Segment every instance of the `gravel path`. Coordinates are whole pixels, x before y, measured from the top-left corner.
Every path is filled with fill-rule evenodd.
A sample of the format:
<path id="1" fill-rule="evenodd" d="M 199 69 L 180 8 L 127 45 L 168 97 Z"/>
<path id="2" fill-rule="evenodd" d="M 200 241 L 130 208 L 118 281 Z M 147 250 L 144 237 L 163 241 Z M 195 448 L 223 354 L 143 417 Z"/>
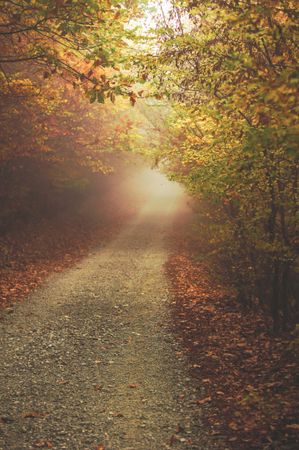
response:
<path id="1" fill-rule="evenodd" d="M 177 194 L 158 203 L 155 198 L 148 202 L 137 218 L 125 228 L 115 240 L 106 246 L 95 250 L 79 264 L 66 272 L 53 276 L 24 303 L 2 314 L 0 337 L 1 341 L 0 396 L 0 450 L 20 450 L 40 448 L 91 450 L 102 446 L 107 450 L 192 449 L 208 450 L 217 447 L 205 435 L 199 417 L 199 408 L 193 401 L 204 393 L 197 391 L 188 377 L 186 363 L 174 338 L 168 330 L 169 319 L 168 308 L 170 297 L 162 267 L 167 257 L 165 239 L 175 214 L 174 202 L 178 201 Z"/>

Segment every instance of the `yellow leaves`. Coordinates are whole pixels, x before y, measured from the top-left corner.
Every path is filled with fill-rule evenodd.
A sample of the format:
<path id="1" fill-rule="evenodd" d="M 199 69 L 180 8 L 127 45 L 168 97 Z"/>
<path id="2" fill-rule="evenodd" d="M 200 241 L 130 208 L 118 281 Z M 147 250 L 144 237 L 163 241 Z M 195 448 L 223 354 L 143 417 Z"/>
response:
<path id="1" fill-rule="evenodd" d="M 197 136 L 198 135 L 187 135 L 187 139 L 188 143 L 190 143 L 192 145 L 197 145 L 201 143 L 202 142 L 202 138 Z"/>
<path id="2" fill-rule="evenodd" d="M 30 79 L 26 78 L 17 78 L 10 80 L 9 84 L 5 81 L 1 87 L 1 91 L 2 89 L 4 93 L 12 95 L 12 94 L 19 95 L 32 95 L 37 94 L 39 90 L 37 88 Z"/>

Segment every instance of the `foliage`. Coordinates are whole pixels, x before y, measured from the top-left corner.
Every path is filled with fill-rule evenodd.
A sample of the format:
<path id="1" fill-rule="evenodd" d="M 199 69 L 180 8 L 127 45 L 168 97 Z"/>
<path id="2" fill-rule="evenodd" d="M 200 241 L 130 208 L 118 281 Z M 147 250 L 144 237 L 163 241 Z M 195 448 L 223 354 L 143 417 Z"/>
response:
<path id="1" fill-rule="evenodd" d="M 208 199 L 213 205 L 213 239 L 223 262 L 231 267 L 230 275 L 238 289 L 243 302 L 249 303 L 257 299 L 264 305 L 271 304 L 275 329 L 279 326 L 280 318 L 285 326 L 294 307 L 294 293 L 290 290 L 296 267 L 296 229 L 298 161 L 296 155 L 298 147 L 298 47 L 296 21 L 298 14 L 294 1 L 274 0 L 247 2 L 214 0 L 200 1 L 177 1 L 169 12 L 161 16 L 155 52 L 140 58 L 141 74 L 146 73 L 157 86 L 157 95 L 169 98 L 178 104 L 169 125 L 171 138 L 161 151 L 171 161 L 172 169 L 197 197 Z"/>
<path id="2" fill-rule="evenodd" d="M 8 82 L 11 71 L 19 70 L 24 62 L 28 62 L 41 72 L 45 79 L 57 74 L 72 82 L 76 85 L 81 84 L 86 89 L 93 89 L 97 95 L 99 101 L 106 95 L 113 99 L 122 89 L 126 89 L 127 81 L 117 82 L 119 70 L 117 66 L 123 59 L 123 50 L 126 41 L 132 34 L 125 26 L 132 15 L 137 13 L 137 5 L 134 1 L 125 1 L 120 4 L 115 0 L 100 1 L 88 0 L 36 0 L 32 1 L 22 0 L 18 2 L 7 0 L 1 0 L 0 27 L 0 37 L 1 47 L 0 58 L 1 70 Z"/>
<path id="3" fill-rule="evenodd" d="M 125 59 L 126 42 L 134 33 L 128 29 L 127 24 L 132 14 L 137 14 L 137 3 L 133 1 L 119 3 L 115 1 L 71 0 L 61 1 L 47 0 L 24 1 L 1 1 L 0 24 L 0 101 L 1 139 L 0 146 L 1 200 L 0 227 L 5 231 L 18 215 L 26 216 L 30 209 L 33 214 L 38 206 L 35 200 L 39 196 L 39 202 L 49 208 L 46 192 L 53 188 L 71 190 L 75 185 L 83 187 L 85 182 L 82 178 L 82 171 L 109 173 L 117 156 L 122 159 L 125 151 L 131 149 L 133 122 L 129 116 L 133 95 L 127 75 L 120 71 L 119 66 Z M 34 179 L 36 174 L 43 179 L 48 188 L 40 190 Z M 130 99 L 121 99 L 115 104 L 116 95 L 126 94 Z"/>
<path id="4" fill-rule="evenodd" d="M 128 133 L 132 125 L 127 116 L 128 107 L 122 104 L 117 107 L 113 105 L 91 105 L 80 89 L 75 90 L 56 79 L 48 80 L 39 86 L 36 79 L 15 77 L 9 84 L 3 83 L 0 92 L 3 101 L 0 110 L 0 116 L 2 124 L 2 138 L 0 146 L 0 156 L 2 164 L 8 161 L 17 160 L 24 157 L 63 163 L 70 162 L 74 165 L 86 166 L 95 171 L 106 172 L 110 170 L 109 159 L 107 154 L 127 147 Z"/>
<path id="5" fill-rule="evenodd" d="M 155 165 L 159 160 L 168 164 L 175 177 L 183 181 L 195 196 L 214 206 L 209 212 L 211 251 L 230 270 L 229 275 L 239 292 L 240 299 L 247 305 L 258 300 L 262 306 L 271 306 L 275 327 L 286 324 L 295 307 L 294 290 L 296 279 L 296 231 L 298 159 L 298 41 L 296 23 L 298 12 L 292 0 L 258 0 L 254 2 L 234 0 L 182 0 L 159 4 L 156 30 L 151 29 L 153 21 L 146 23 L 147 40 L 134 29 L 134 20 L 143 8 L 152 14 L 155 4 L 146 1 L 42 0 L 1 1 L 0 28 L 0 84 L 2 135 L 0 158 L 2 167 L 22 163 L 22 157 L 50 161 L 58 168 L 53 178 L 61 179 L 64 172 L 73 179 L 79 165 L 101 172 L 109 172 L 114 151 L 142 149 L 144 153 L 154 153 Z M 129 97 L 127 104 L 121 101 L 114 105 L 116 97 L 123 94 Z M 132 87 L 136 67 L 139 74 L 139 83 Z M 166 128 L 165 117 L 169 114 L 170 106 L 174 109 Z M 151 95 L 154 88 L 156 100 L 139 99 Z M 128 114 L 128 103 L 136 107 Z"/>
<path id="6" fill-rule="evenodd" d="M 23 0 L 19 2 L 3 1 L 0 16 L 0 95 L 1 101 L 0 116 L 3 132 L 0 148 L 0 161 L 3 163 L 25 157 L 51 161 L 57 163 L 85 166 L 94 171 L 109 172 L 111 168 L 112 153 L 131 149 L 138 135 L 132 133 L 134 122 L 140 129 L 140 121 L 136 114 L 129 112 L 129 106 L 136 103 L 137 96 L 142 96 L 142 90 L 136 95 L 131 88 L 132 76 L 118 66 L 127 60 L 128 42 L 133 42 L 135 31 L 128 24 L 131 18 L 139 15 L 138 2 L 129 0 L 121 3 L 115 1 L 73 0 L 36 0 L 32 2 Z M 123 94 L 128 97 L 128 103 L 118 98 Z M 117 106 L 115 101 L 118 95 Z M 104 105 L 108 98 L 109 103 Z"/>
<path id="7" fill-rule="evenodd" d="M 228 448 L 238 450 L 261 449 L 294 449 L 298 447 L 297 385 L 296 378 L 298 371 L 298 345 L 289 344 L 294 335 L 287 333 L 274 339 L 267 323 L 268 318 L 260 311 L 244 311 L 241 304 L 232 299 L 232 294 L 219 283 L 215 283 L 215 272 L 211 271 L 209 262 L 194 262 L 194 249 L 199 246 L 190 240 L 182 239 L 176 226 L 174 238 L 174 251 L 166 266 L 174 300 L 172 304 L 172 322 L 173 330 L 182 342 L 185 355 L 190 361 L 191 372 L 200 388 L 196 403 L 201 410 L 203 423 L 208 424 L 211 434 L 217 436 L 222 442 L 226 439 Z"/>

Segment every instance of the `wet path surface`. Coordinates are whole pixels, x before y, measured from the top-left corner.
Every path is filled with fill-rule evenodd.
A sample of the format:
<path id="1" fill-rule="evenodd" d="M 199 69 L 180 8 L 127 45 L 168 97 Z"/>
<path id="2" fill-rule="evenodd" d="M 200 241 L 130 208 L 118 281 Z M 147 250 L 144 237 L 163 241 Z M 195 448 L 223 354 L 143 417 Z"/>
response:
<path id="1" fill-rule="evenodd" d="M 52 277 L 26 302 L 15 307 L 12 313 L 5 312 L 1 321 L 0 418 L 0 450 L 20 450 L 41 448 L 90 450 L 102 445 L 108 450 L 189 449 L 207 449 L 215 448 L 206 436 L 200 421 L 199 407 L 193 401 L 201 395 L 189 379 L 185 361 L 175 340 L 168 330 L 170 297 L 163 269 L 167 256 L 166 238 L 176 213 L 179 197 L 178 193 L 163 198 L 153 196 L 138 215 L 113 242 L 96 250 L 72 269 Z"/>

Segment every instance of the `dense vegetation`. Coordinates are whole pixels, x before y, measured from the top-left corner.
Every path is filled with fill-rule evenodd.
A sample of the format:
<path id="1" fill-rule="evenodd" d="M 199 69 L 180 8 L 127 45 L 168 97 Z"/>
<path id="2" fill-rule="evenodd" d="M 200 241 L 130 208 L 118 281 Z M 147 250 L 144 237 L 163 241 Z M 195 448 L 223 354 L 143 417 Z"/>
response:
<path id="1" fill-rule="evenodd" d="M 3 232 L 10 228 L 16 219 L 45 214 L 46 210 L 53 212 L 53 207 L 61 208 L 64 198 L 86 186 L 86 175 L 88 171 L 104 173 L 110 172 L 114 153 L 128 149 L 128 134 L 132 124 L 126 114 L 127 106 L 123 103 L 115 107 L 111 101 L 110 106 L 104 105 L 105 97 L 114 102 L 116 94 L 127 91 L 127 77 L 121 75 L 118 66 L 124 44 L 123 39 L 131 34 L 123 28 L 135 8 L 131 1 L 129 9 L 114 2 L 72 1 L 25 1 L 1 1 L 0 32 L 0 98 L 1 141 L 0 145 L 1 199 L 0 227 Z"/>
<path id="2" fill-rule="evenodd" d="M 18 2 L 2 1 L 0 29 L 1 47 L 0 65 L 1 115 L 2 130 L 0 155 L 2 180 L 6 171 L 24 163 L 24 158 L 52 161 L 58 168 L 58 179 L 68 161 L 68 177 L 74 178 L 77 166 L 86 166 L 95 171 L 108 172 L 111 151 L 126 149 L 131 146 L 133 122 L 125 116 L 124 105 L 113 106 L 117 95 L 126 95 L 133 106 L 144 93 L 139 84 L 146 82 L 145 92 L 170 102 L 172 109 L 167 130 L 161 126 L 161 117 L 139 105 L 139 110 L 151 125 L 152 131 L 160 127 L 155 159 L 167 160 L 174 175 L 184 182 L 197 198 L 205 201 L 205 227 L 198 232 L 207 234 L 211 258 L 216 264 L 227 268 L 227 274 L 237 290 L 240 300 L 246 305 L 257 302 L 263 307 L 270 306 L 275 329 L 287 326 L 296 307 L 296 248 L 298 112 L 298 46 L 296 22 L 298 14 L 294 1 L 177 1 L 157 8 L 155 29 L 149 30 L 150 40 L 134 33 L 133 27 L 127 25 L 131 19 L 141 14 L 141 2 L 89 1 L 24 1 Z M 139 85 L 134 92 L 132 71 L 127 70 L 129 66 L 137 68 Z M 24 190 L 7 187 L 16 192 L 16 210 L 21 204 Z M 107 98 L 111 105 L 90 106 L 90 102 L 104 103 Z M 0 220 L 5 223 L 7 212 L 4 207 Z M 4 188 L 3 199 L 7 204 L 7 193 Z M 138 45 L 141 40 L 141 57 Z"/>
<path id="3" fill-rule="evenodd" d="M 201 228 L 198 232 L 208 237 L 211 260 L 224 267 L 237 290 L 241 302 L 271 309 L 275 330 L 287 327 L 295 310 L 296 268 L 296 230 L 298 161 L 297 156 L 298 134 L 298 46 L 296 22 L 298 18 L 295 2 L 289 0 L 245 1 L 201 0 L 180 0 L 158 5 L 152 21 L 147 26 L 147 38 L 136 32 L 130 21 L 139 17 L 147 2 L 124 1 L 62 0 L 1 1 L 0 36 L 0 83 L 2 135 L 1 144 L 1 193 L 4 207 L 1 213 L 1 225 L 4 230 L 34 190 L 19 178 L 15 184 L 12 174 L 39 161 L 38 166 L 52 185 L 75 186 L 83 182 L 77 168 L 83 166 L 93 171 L 108 172 L 113 158 L 111 152 L 131 148 L 133 140 L 138 145 L 150 133 L 155 134 L 155 160 L 165 160 L 173 175 L 182 180 L 201 203 Z M 161 125 L 161 112 L 155 112 L 155 101 L 149 109 L 139 98 L 153 93 L 165 106 L 162 116 L 168 116 L 167 127 Z M 135 105 L 149 129 L 140 132 L 140 124 L 129 119 L 127 104 Z M 127 103 L 114 101 L 120 94 L 127 98 Z"/>
<path id="4" fill-rule="evenodd" d="M 182 0 L 155 2 L 141 0 L 0 0 L 0 113 L 1 129 L 0 152 L 0 303 L 6 305 L 24 296 L 52 271 L 61 270 L 83 256 L 99 240 L 109 238 L 134 211 L 130 210 L 129 194 L 122 186 L 118 172 L 111 174 L 113 169 L 124 166 L 131 153 L 137 152 L 150 157 L 153 165 L 167 171 L 169 176 L 182 182 L 193 196 L 198 218 L 190 241 L 193 253 L 206 262 L 204 267 L 190 257 L 190 249 L 178 231 L 177 253 L 184 249 L 168 263 L 176 298 L 173 321 L 187 347 L 193 369 L 200 370 L 200 385 L 207 383 L 208 395 L 197 404 L 211 403 L 209 427 L 222 427 L 234 448 L 268 448 L 293 448 L 299 420 L 295 418 L 295 359 L 298 346 L 291 333 L 282 333 L 280 340 L 268 332 L 272 328 L 277 332 L 289 330 L 298 322 L 296 296 L 298 289 L 298 187 L 298 116 L 299 112 L 298 11 L 294 0 Z M 224 277 L 229 289 L 224 289 L 217 276 Z M 232 287 L 236 294 L 239 304 L 231 297 Z M 133 200 L 143 202 L 140 192 Z"/>
<path id="5" fill-rule="evenodd" d="M 209 251 L 212 259 L 227 269 L 227 274 L 237 289 L 240 301 L 247 306 L 258 303 L 262 308 L 271 309 L 275 330 L 286 327 L 293 320 L 296 307 L 295 298 L 298 242 L 296 235 L 296 221 L 298 217 L 297 181 L 298 177 L 298 42 L 298 11 L 294 2 L 286 0 L 226 1 L 220 0 L 182 1 L 174 3 L 159 14 L 160 26 L 156 34 L 157 44 L 154 52 L 141 59 L 141 74 L 151 78 L 157 87 L 157 96 L 170 99 L 175 110 L 169 121 L 169 138 L 162 151 L 162 156 L 171 162 L 171 170 L 201 201 L 200 234 L 205 232 L 210 244 Z"/>

